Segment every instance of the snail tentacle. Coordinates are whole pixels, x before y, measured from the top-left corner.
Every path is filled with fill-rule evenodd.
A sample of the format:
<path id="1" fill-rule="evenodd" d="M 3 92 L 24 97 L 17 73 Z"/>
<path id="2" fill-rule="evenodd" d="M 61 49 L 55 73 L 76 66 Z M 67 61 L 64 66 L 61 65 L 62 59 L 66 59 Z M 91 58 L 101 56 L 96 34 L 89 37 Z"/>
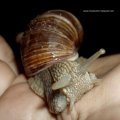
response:
<path id="1" fill-rule="evenodd" d="M 56 82 L 52 84 L 52 89 L 55 90 L 65 87 L 69 85 L 71 81 L 71 76 L 68 74 L 66 74 L 60 78 L 59 81 Z"/>
<path id="2" fill-rule="evenodd" d="M 104 54 L 105 54 L 105 49 L 101 48 L 100 50 L 93 54 L 90 58 L 86 59 L 85 63 L 84 61 L 83 64 L 79 67 L 79 71 L 81 71 L 81 73 L 85 73 L 83 72 L 87 71 L 88 67 L 99 57 Z M 81 59 L 79 61 L 79 57 L 77 61 L 78 63 Z"/>

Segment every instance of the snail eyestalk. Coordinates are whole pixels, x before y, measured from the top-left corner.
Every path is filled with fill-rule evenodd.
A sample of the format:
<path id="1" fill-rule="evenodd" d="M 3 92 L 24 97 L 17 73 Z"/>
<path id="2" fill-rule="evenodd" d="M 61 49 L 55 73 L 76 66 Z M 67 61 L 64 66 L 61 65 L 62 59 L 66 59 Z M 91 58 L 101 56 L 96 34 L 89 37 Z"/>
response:
<path id="1" fill-rule="evenodd" d="M 105 49 L 102 48 L 94 54 L 90 58 L 86 59 L 86 61 L 81 65 L 80 70 L 82 73 L 85 72 L 89 66 L 99 57 L 102 55 L 105 54 L 106 51 L 105 51 Z M 78 59 L 77 61 L 79 61 Z M 79 59 L 79 58 L 78 58 Z"/>

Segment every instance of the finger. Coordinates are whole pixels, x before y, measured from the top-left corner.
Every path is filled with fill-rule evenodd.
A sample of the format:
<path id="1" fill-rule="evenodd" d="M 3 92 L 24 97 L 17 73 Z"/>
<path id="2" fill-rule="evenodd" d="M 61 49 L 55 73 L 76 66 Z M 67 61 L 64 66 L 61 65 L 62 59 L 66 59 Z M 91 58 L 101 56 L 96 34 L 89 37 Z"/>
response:
<path id="1" fill-rule="evenodd" d="M 5 40 L 1 35 L 0 37 L 0 60 L 1 60 L 7 63 L 16 74 L 18 74 L 17 65 L 16 64 L 14 55 L 12 50 Z"/>
<path id="2" fill-rule="evenodd" d="M 120 97 L 119 92 L 120 94 L 120 65 L 118 65 L 118 66 L 111 70 L 108 74 L 104 76 L 102 81 L 100 85 L 94 88 L 83 96 L 81 100 L 78 101 L 75 105 L 77 111 L 78 111 L 80 119 L 86 119 L 90 116 L 92 116 L 96 114 L 102 112 L 100 111 L 104 111 L 105 107 L 106 108 L 110 109 L 110 107 L 115 105 L 119 105 Z M 92 118 L 91 120 L 93 120 Z"/>
<path id="3" fill-rule="evenodd" d="M 0 61 L 0 97 L 12 83 L 16 76 L 15 72 L 4 62 L 2 61 Z"/>

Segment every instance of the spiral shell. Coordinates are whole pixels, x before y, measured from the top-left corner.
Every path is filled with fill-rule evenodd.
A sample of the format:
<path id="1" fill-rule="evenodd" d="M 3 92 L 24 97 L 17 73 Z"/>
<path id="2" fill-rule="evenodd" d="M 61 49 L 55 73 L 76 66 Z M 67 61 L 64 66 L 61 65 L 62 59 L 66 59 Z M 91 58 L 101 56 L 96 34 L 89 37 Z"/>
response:
<path id="1" fill-rule="evenodd" d="M 75 16 L 68 12 L 63 10 L 53 10 L 46 12 L 43 14 L 38 16 L 30 22 L 29 29 L 24 32 L 22 39 L 21 48 L 22 60 L 25 70 L 27 76 L 32 76 L 45 69 L 49 67 L 55 63 L 59 61 L 63 60 L 70 57 L 75 54 L 77 50 L 79 45 L 81 44 L 83 35 L 83 30 L 81 25 L 77 18 Z"/>

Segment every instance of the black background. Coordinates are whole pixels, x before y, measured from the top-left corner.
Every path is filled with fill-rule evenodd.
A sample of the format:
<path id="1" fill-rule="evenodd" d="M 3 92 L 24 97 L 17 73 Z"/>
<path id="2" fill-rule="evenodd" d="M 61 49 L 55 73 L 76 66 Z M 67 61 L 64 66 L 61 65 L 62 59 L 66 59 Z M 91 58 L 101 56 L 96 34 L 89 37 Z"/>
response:
<path id="1" fill-rule="evenodd" d="M 33 2 L 25 4 L 24 2 L 20 3 L 19 0 L 17 4 L 17 2 L 12 4 L 7 3 L 7 5 L 5 4 L 1 4 L 0 11 L 0 34 L 5 38 L 12 48 L 15 54 L 19 59 L 20 55 L 20 48 L 19 44 L 15 42 L 16 36 L 18 33 L 24 31 L 26 27 L 30 20 L 34 18 L 35 16 L 44 12 L 51 9 L 61 9 L 66 10 L 74 14 L 81 22 L 83 26 L 84 32 L 84 40 L 82 45 L 79 50 L 79 54 L 88 57 L 101 48 L 105 48 L 106 50 L 106 55 L 120 53 L 120 48 L 119 39 L 120 41 L 119 32 L 119 27 L 120 29 L 119 22 L 119 10 L 112 8 L 101 7 L 95 8 L 83 7 L 81 4 L 74 1 L 73 2 L 65 3 L 60 1 L 56 1 L 56 3 L 48 3 L 48 1 L 45 1 L 41 3 L 37 3 Z M 84 12 L 84 10 L 99 10 L 99 12 Z M 102 10 L 114 10 L 114 12 L 102 12 Z"/>

